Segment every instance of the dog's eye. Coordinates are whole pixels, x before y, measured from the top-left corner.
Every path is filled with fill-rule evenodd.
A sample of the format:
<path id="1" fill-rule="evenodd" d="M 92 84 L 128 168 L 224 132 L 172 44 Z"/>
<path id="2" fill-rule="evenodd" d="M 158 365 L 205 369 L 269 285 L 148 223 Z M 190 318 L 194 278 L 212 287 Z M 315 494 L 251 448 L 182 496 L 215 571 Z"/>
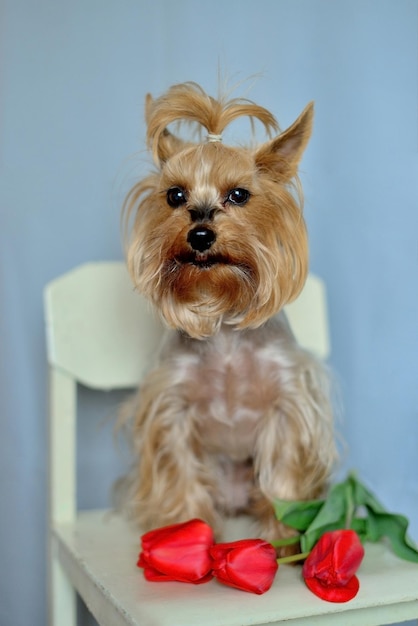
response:
<path id="1" fill-rule="evenodd" d="M 179 187 L 173 187 L 168 190 L 166 195 L 167 201 L 170 207 L 176 208 L 186 203 L 187 200 L 185 191 Z"/>
<path id="2" fill-rule="evenodd" d="M 228 192 L 227 197 L 227 201 L 228 201 L 236 205 L 243 205 L 250 199 L 250 194 L 248 190 L 241 188 L 234 188 Z"/>

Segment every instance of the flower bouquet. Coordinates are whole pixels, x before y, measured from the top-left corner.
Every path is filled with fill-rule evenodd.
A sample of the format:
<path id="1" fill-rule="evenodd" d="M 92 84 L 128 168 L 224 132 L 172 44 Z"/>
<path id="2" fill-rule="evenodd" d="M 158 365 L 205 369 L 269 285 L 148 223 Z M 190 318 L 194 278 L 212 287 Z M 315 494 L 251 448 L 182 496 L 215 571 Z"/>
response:
<path id="1" fill-rule="evenodd" d="M 215 543 L 212 529 L 204 521 L 196 519 L 150 531 L 142 536 L 142 546 L 137 565 L 143 569 L 145 578 L 150 581 L 176 581 L 200 584 L 215 578 L 221 583 L 245 591 L 261 594 L 269 590 L 281 564 L 297 561 L 303 561 L 302 575 L 306 585 L 314 594 L 327 601 L 334 602 L 348 602 L 358 593 L 360 583 L 356 574 L 364 555 L 363 543 L 387 540 L 395 554 L 401 558 L 418 563 L 418 548 L 407 535 L 408 520 L 404 516 L 387 512 L 378 499 L 351 473 L 346 480 L 333 486 L 330 490 L 326 499 L 306 501 L 276 501 L 274 505 L 278 520 L 298 531 L 299 535 L 270 544 L 262 539 L 247 539 L 226 543 Z M 277 559 L 275 548 L 300 542 L 301 550 L 299 554 Z"/>

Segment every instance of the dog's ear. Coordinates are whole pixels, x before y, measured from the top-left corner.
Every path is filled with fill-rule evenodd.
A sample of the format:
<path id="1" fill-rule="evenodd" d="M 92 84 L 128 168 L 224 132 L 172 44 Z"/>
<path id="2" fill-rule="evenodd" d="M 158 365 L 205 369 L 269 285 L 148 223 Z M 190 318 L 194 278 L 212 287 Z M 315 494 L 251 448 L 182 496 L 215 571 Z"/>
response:
<path id="1" fill-rule="evenodd" d="M 174 135 L 165 127 L 162 132 L 159 133 L 156 147 L 154 144 L 154 158 L 156 158 L 158 165 L 165 162 L 174 154 L 183 148 L 185 144 L 185 142 Z M 152 124 L 152 117 L 153 103 L 154 101 L 151 94 L 147 94 L 145 101 L 145 120 L 148 127 L 148 133 L 150 130 L 150 124 Z"/>
<path id="2" fill-rule="evenodd" d="M 148 93 L 145 98 L 145 121 L 147 125 L 149 124 L 151 116 L 153 101 L 152 94 Z"/>
<path id="3" fill-rule="evenodd" d="M 185 142 L 174 135 L 165 128 L 160 135 L 158 141 L 157 153 L 158 159 L 159 164 L 166 162 L 170 157 L 181 150 L 185 146 Z"/>
<path id="4" fill-rule="evenodd" d="M 302 113 L 294 123 L 286 130 L 274 139 L 263 144 L 257 151 L 255 157 L 255 161 L 258 168 L 262 171 L 267 172 L 282 181 L 288 181 L 297 174 L 298 165 L 311 135 L 312 129 L 314 106 L 312 101 L 306 107 Z"/>

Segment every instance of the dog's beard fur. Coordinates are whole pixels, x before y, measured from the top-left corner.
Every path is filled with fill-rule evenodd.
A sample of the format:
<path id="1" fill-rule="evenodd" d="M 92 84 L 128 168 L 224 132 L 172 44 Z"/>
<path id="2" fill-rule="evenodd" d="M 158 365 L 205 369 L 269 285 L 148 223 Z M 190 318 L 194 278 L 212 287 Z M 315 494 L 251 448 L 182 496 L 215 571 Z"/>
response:
<path id="1" fill-rule="evenodd" d="M 147 100 L 148 139 L 158 170 L 132 188 L 125 205 L 126 220 L 135 215 L 127 257 L 134 284 L 153 303 L 169 326 L 180 332 L 174 333 L 158 364 L 141 386 L 134 418 L 133 442 L 137 461 L 130 477 L 130 499 L 135 519 L 146 529 L 199 516 L 219 529 L 220 514 L 246 510 L 259 520 L 261 537 L 271 540 L 291 533 L 275 520 L 272 502 L 275 498 L 308 499 L 323 494 L 335 455 L 327 375 L 321 364 L 297 345 L 284 319 L 276 321 L 272 317 L 301 292 L 308 269 L 307 239 L 296 169 L 311 133 L 312 109 L 311 104 L 288 130 L 256 148 L 234 148 L 217 142 L 204 144 L 185 142 L 168 132 L 167 125 L 180 118 L 200 122 L 211 133 L 221 133 L 227 123 L 243 114 L 258 118 L 269 131 L 278 129 L 269 111 L 247 102 L 222 103 L 210 98 L 194 84 L 177 85 L 158 101 Z M 202 250 L 191 242 L 190 234 L 197 226 L 210 230 L 212 239 Z M 171 189 L 180 190 L 181 202 L 173 206 L 168 197 Z M 244 201 L 236 204 L 232 191 L 245 190 Z"/>

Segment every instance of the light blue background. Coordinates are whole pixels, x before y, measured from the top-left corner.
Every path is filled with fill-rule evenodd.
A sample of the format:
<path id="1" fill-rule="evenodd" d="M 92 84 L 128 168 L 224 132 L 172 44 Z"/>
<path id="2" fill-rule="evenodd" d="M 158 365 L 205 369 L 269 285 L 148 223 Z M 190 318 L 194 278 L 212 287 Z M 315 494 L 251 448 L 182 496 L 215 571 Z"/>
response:
<path id="1" fill-rule="evenodd" d="M 389 508 L 409 516 L 412 536 L 418 535 L 418 0 L 175 0 L 2 0 L 0 11 L 0 157 L 1 177 L 0 228 L 0 626 L 45 626 L 45 549 L 47 464 L 46 375 L 41 293 L 46 282 L 82 262 L 122 258 L 118 217 L 124 192 L 135 177 L 147 171 L 143 147 L 143 99 L 147 90 L 157 95 L 174 82 L 194 80 L 216 95 L 219 68 L 235 82 L 262 73 L 249 92 L 247 81 L 236 95 L 246 95 L 275 112 L 283 128 L 292 122 L 310 99 L 316 102 L 315 132 L 302 164 L 307 218 L 310 231 L 312 270 L 324 277 L 328 286 L 333 353 L 331 362 L 340 381 L 344 412 L 341 430 L 347 446 L 342 469 L 355 468 Z M 112 395 L 100 399 L 83 389 L 81 400 L 87 419 L 80 429 L 80 505 L 106 504 L 108 484 L 124 464 L 112 445 L 109 423 L 101 427 L 120 399 Z"/>

